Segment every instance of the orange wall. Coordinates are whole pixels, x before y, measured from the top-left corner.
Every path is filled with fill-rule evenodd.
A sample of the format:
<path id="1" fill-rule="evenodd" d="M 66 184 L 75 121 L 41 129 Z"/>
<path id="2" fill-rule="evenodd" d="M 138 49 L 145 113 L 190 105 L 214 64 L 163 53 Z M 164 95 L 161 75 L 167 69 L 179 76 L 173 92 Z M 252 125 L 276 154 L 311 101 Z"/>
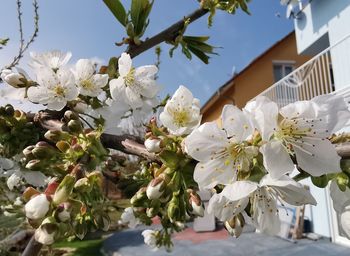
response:
<path id="1" fill-rule="evenodd" d="M 203 108 L 203 117 L 202 122 L 212 121 L 220 117 L 222 107 L 226 104 L 232 104 L 232 98 L 234 101 L 235 105 L 241 108 L 250 100 L 269 87 L 274 84 L 273 69 L 273 61 L 295 61 L 294 68 L 297 68 L 311 58 L 307 56 L 301 56 L 297 54 L 295 34 L 292 33 L 274 46 L 256 60 L 249 66 L 235 77 L 233 81 L 231 81 L 230 85 L 226 86 L 223 90 L 227 90 L 218 98 L 214 97 L 214 104 L 208 106 Z"/>

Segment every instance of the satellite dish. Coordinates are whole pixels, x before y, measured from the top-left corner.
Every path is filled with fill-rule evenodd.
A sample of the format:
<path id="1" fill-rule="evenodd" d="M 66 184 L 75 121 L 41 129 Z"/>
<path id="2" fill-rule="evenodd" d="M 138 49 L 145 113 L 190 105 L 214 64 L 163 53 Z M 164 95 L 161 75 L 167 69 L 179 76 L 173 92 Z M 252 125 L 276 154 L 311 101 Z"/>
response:
<path id="1" fill-rule="evenodd" d="M 287 6 L 286 14 L 286 18 L 288 19 L 292 17 L 294 18 L 294 10 L 296 6 L 298 6 L 300 1 L 298 0 L 280 0 L 281 5 Z"/>

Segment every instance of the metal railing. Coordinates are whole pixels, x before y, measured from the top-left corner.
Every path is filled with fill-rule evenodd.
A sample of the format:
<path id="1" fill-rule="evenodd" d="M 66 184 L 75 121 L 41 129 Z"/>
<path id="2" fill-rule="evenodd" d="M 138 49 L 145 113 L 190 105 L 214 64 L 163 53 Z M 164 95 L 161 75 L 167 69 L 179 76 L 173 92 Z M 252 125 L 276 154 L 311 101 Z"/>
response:
<path id="1" fill-rule="evenodd" d="M 293 102 L 303 100 L 308 100 L 313 98 L 316 96 L 329 93 L 334 91 L 336 80 L 334 76 L 336 74 L 337 76 L 350 73 L 350 34 L 333 45 L 329 47 L 277 82 L 258 95 L 266 96 L 277 103 L 281 107 Z M 332 63 L 332 57 L 337 56 L 337 63 Z"/>

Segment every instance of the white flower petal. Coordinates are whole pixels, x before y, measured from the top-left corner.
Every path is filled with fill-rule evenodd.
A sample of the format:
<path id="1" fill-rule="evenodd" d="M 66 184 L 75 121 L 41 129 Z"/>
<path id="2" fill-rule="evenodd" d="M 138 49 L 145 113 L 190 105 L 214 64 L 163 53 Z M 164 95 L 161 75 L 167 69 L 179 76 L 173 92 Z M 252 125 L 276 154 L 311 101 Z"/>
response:
<path id="1" fill-rule="evenodd" d="M 114 100 L 124 99 L 125 95 L 125 90 L 126 88 L 124 79 L 121 77 L 116 78 L 118 79 L 112 79 L 109 84 L 110 85 L 110 89 L 111 95 Z"/>
<path id="2" fill-rule="evenodd" d="M 227 198 L 231 201 L 238 201 L 242 199 L 250 196 L 250 194 L 254 192 L 258 188 L 258 184 L 250 181 L 236 181 L 231 184 L 226 186 L 221 193 L 221 194 Z"/>
<path id="3" fill-rule="evenodd" d="M 260 149 L 260 151 L 263 155 L 263 160 L 264 166 L 271 176 L 272 178 L 277 179 L 281 177 L 285 174 L 293 171 L 295 167 L 291 158 L 286 150 L 280 141 L 272 141 L 263 145 Z"/>
<path id="4" fill-rule="evenodd" d="M 350 189 L 348 188 L 346 188 L 346 190 L 344 192 L 340 190 L 335 180 L 332 180 L 330 184 L 330 193 L 333 203 L 333 207 L 336 212 L 340 214 L 347 205 L 350 205 Z"/>
<path id="5" fill-rule="evenodd" d="M 152 80 L 154 80 L 154 78 L 157 72 L 158 72 L 158 68 L 154 65 L 145 65 L 147 66 L 142 66 L 135 69 L 135 78 L 138 80 L 146 78 L 148 78 Z"/>
<path id="6" fill-rule="evenodd" d="M 132 67 L 132 61 L 130 55 L 126 53 L 122 53 L 121 56 L 118 61 L 118 71 L 121 77 L 123 77 L 127 75 Z"/>
<path id="7" fill-rule="evenodd" d="M 252 135 L 254 130 L 252 123 L 253 122 L 249 119 L 248 115 L 243 112 L 235 106 L 233 105 L 225 105 L 223 109 L 221 117 L 222 119 L 223 127 L 226 131 L 228 136 L 233 138 L 236 142 L 240 142 L 248 138 L 248 136 Z"/>
<path id="8" fill-rule="evenodd" d="M 253 115 L 255 120 L 255 125 L 261 133 L 262 139 L 268 141 L 277 126 L 278 112 L 278 108 L 277 104 L 266 97 L 262 96 L 258 96 L 255 101 L 250 102 L 245 106 L 244 110 Z"/>
<path id="9" fill-rule="evenodd" d="M 340 165 L 340 161 L 341 157 L 337 153 L 333 144 L 327 139 L 323 140 L 304 138 L 303 148 L 298 147 L 294 147 L 295 152 L 297 161 L 300 168 L 314 176 L 320 176 L 324 174 L 341 172 Z"/>
<path id="10" fill-rule="evenodd" d="M 93 75 L 95 71 L 95 66 L 93 62 L 91 60 L 87 59 L 79 59 L 76 64 L 75 67 L 74 73 L 76 81 L 77 80 L 86 80 L 90 79 Z"/>
<path id="11" fill-rule="evenodd" d="M 228 146 L 228 142 L 225 131 L 220 129 L 214 121 L 209 123 L 205 123 L 193 131 L 190 135 L 186 137 L 185 142 L 186 149 L 188 154 L 195 159 L 199 161 L 207 161 L 214 157 L 219 152 L 223 151 Z"/>
<path id="12" fill-rule="evenodd" d="M 265 175 L 261 181 L 259 186 L 266 186 L 273 187 L 280 199 L 289 204 L 297 206 L 308 204 L 316 205 L 317 203 L 313 196 L 311 194 L 309 190 L 305 189 L 303 185 L 295 181 L 290 177 L 285 175 L 278 179 L 274 179 L 269 175 Z"/>
<path id="13" fill-rule="evenodd" d="M 196 165 L 194 172 L 194 179 L 198 184 L 200 188 L 206 189 L 210 189 L 214 187 L 218 184 L 229 184 L 236 179 L 236 173 L 231 162 L 228 166 L 225 163 L 225 159 L 214 159 L 207 162 L 201 162 Z"/>
<path id="14" fill-rule="evenodd" d="M 142 107 L 143 103 L 142 98 L 141 100 L 141 95 L 133 90 L 128 86 L 125 90 L 125 94 L 126 98 L 125 97 L 126 103 L 128 103 L 129 104 L 131 108 L 135 109 L 141 107 Z"/>

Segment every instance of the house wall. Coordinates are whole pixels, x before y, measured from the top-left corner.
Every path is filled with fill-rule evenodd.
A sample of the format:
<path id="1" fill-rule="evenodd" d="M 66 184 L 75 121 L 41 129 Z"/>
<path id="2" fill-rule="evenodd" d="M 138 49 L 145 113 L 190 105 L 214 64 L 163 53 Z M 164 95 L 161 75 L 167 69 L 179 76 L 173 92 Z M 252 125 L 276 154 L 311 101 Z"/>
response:
<path id="1" fill-rule="evenodd" d="M 344 40 L 350 33 L 350 0 L 313 0 L 294 21 L 295 25 L 296 36 L 298 52 L 301 54 L 317 54 L 331 45 L 331 55 L 335 86 L 336 90 L 350 85 L 350 37 Z M 331 237 L 331 220 L 330 215 L 331 207 L 328 199 L 327 190 L 314 187 L 309 179 L 303 182 L 310 186 L 311 192 L 318 202 L 318 206 L 307 206 L 306 211 L 306 217 L 313 221 L 314 232 L 324 236 Z"/>
<path id="2" fill-rule="evenodd" d="M 350 34 L 350 0 L 313 0 L 295 20 L 295 27 L 298 52 L 301 54 L 316 54 L 327 48 L 329 46 L 338 45 L 331 50 L 333 70 L 336 89 L 342 88 L 350 84 L 350 72 L 345 71 L 343 67 L 350 67 L 350 37 L 345 41 L 338 43 Z"/>
<path id="3" fill-rule="evenodd" d="M 225 104 L 231 104 L 233 103 L 241 109 L 247 102 L 269 87 L 274 83 L 273 68 L 273 61 L 295 61 L 295 69 L 310 59 L 310 57 L 298 55 L 295 40 L 295 34 L 292 33 L 261 56 L 250 64 L 245 70 L 240 73 L 222 90 L 223 92 L 217 100 L 209 100 L 210 107 L 202 109 L 203 118 L 203 122 L 212 121 L 220 117 L 222 109 Z"/>

